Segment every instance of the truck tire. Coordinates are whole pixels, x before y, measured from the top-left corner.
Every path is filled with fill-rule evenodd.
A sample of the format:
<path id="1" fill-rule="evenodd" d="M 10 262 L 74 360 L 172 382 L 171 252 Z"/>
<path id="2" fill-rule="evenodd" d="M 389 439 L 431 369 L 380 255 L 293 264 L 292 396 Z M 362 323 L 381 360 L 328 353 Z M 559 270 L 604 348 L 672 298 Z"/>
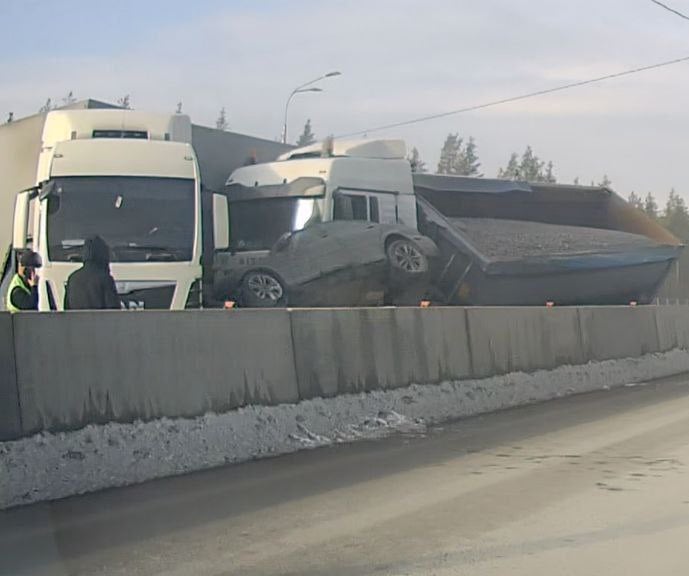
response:
<path id="1" fill-rule="evenodd" d="M 410 276 L 412 277 L 427 274 L 429 267 L 428 259 L 423 253 L 417 244 L 411 240 L 402 238 L 391 241 L 386 250 L 388 261 L 392 271 L 397 275 Z"/>
<path id="2" fill-rule="evenodd" d="M 241 285 L 241 300 L 240 302 L 242 306 L 258 308 L 268 308 L 281 307 L 286 305 L 286 292 L 282 282 L 273 272 L 266 270 L 251 271 L 244 276 Z"/>

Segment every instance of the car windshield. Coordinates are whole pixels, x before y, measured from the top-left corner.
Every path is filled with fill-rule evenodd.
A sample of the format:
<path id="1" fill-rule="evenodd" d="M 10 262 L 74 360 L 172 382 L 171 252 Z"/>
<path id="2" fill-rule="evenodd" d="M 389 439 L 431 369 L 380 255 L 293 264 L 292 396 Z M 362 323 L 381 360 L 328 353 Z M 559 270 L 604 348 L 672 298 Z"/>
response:
<path id="1" fill-rule="evenodd" d="M 52 261 L 79 261 L 85 237 L 98 234 L 107 242 L 111 249 L 113 262 L 164 261 L 188 261 L 192 259 L 195 218 L 194 181 L 187 179 L 141 177 L 72 177 L 54 179 L 52 191 L 48 199 L 48 220 L 47 224 L 49 256 Z"/>
<path id="2" fill-rule="evenodd" d="M 310 225 L 321 221 L 321 214 L 316 200 L 311 198 L 271 198 L 237 202 L 230 205 L 231 237 L 230 248 L 237 251 L 269 250 L 284 233 L 300 230 Z"/>

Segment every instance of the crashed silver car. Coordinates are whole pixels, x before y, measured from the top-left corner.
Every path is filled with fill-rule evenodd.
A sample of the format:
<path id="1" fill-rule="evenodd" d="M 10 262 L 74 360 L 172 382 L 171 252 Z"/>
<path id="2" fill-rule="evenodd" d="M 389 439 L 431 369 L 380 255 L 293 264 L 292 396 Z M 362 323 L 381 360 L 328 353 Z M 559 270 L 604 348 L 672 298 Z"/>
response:
<path id="1" fill-rule="evenodd" d="M 274 245 L 267 257 L 254 264 L 217 271 L 215 286 L 216 297 L 222 300 L 233 300 L 243 307 L 327 306 L 416 305 L 424 296 L 430 283 L 432 263 L 439 252 L 432 240 L 405 226 L 352 221 L 334 221 L 313 224 L 299 231 L 284 234 Z"/>

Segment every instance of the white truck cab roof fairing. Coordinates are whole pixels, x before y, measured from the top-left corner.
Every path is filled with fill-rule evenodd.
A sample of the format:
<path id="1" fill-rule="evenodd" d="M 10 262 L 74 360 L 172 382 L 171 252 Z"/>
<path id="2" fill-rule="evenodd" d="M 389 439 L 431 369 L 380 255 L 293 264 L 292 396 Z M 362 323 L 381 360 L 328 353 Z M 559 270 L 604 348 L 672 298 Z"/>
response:
<path id="1" fill-rule="evenodd" d="M 402 140 L 360 140 L 354 141 L 331 142 L 328 153 L 321 155 L 324 145 L 320 143 L 294 150 L 280 157 L 277 161 L 247 166 L 237 169 L 230 176 L 226 184 L 241 184 L 245 186 L 264 186 L 291 182 L 300 177 L 318 177 L 325 181 L 330 192 L 339 187 L 344 187 L 387 191 L 402 195 L 413 194 L 413 188 L 410 166 L 405 157 L 406 146 Z"/>

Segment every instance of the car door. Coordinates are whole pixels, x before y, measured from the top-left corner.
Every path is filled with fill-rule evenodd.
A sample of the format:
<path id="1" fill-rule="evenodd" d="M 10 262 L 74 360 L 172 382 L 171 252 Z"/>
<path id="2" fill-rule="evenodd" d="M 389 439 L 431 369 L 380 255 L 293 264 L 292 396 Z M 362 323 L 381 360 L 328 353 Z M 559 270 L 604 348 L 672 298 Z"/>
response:
<path id="1" fill-rule="evenodd" d="M 331 228 L 330 223 L 318 223 L 292 234 L 285 250 L 276 252 L 271 258 L 276 268 L 291 286 L 308 282 L 333 272 L 348 264 L 346 251 L 340 237 Z"/>

